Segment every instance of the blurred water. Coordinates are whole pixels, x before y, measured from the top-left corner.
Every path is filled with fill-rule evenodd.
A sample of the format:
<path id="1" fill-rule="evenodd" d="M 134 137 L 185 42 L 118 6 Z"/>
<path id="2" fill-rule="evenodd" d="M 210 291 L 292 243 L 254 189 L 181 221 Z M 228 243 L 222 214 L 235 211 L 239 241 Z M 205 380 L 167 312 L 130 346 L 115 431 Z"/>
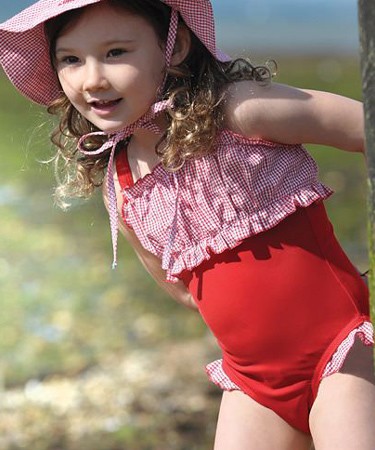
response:
<path id="1" fill-rule="evenodd" d="M 298 22 L 274 23 L 268 21 L 264 24 L 255 24 L 251 25 L 233 20 L 234 21 L 227 21 L 219 22 L 217 27 L 218 33 L 218 45 L 229 52 L 246 50 L 250 49 L 251 54 L 267 53 L 274 55 L 282 53 L 287 54 L 354 54 L 358 53 L 359 46 L 357 25 L 355 21 L 348 25 L 344 23 L 336 24 L 323 23 L 319 24 Z"/>

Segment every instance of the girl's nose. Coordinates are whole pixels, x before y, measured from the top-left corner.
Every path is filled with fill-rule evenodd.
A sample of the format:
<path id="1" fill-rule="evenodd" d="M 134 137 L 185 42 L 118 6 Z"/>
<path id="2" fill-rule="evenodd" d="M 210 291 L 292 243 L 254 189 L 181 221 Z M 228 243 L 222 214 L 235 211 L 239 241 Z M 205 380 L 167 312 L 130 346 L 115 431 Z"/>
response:
<path id="1" fill-rule="evenodd" d="M 82 90 L 85 92 L 95 91 L 107 89 L 109 87 L 109 83 L 105 73 L 104 69 L 101 64 L 97 61 L 87 60 L 85 66 L 84 78 L 82 86 Z"/>

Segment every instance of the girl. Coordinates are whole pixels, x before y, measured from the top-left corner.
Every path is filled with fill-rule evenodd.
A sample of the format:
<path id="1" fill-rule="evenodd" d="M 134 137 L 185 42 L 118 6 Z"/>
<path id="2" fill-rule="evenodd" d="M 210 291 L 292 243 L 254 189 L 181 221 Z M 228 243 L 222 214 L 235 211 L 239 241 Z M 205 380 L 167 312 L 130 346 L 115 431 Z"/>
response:
<path id="1" fill-rule="evenodd" d="M 217 338 L 224 358 L 207 366 L 208 376 L 224 390 L 214 450 L 304 450 L 310 447 L 312 437 L 316 450 L 375 450 L 375 392 L 372 364 L 373 333 L 369 317 L 367 288 L 337 243 L 322 203 L 332 191 L 318 181 L 316 165 L 300 144 L 304 142 L 330 145 L 347 151 L 364 152 L 362 104 L 339 96 L 270 83 L 270 68 L 253 66 L 242 60 L 232 61 L 215 47 L 214 26 L 210 0 L 41 0 L 0 26 L 0 59 L 5 72 L 21 93 L 60 116 L 60 124 L 51 136 L 57 147 L 56 165 L 61 181 L 55 196 L 61 204 L 70 196 L 87 196 L 104 181 L 104 199 L 110 215 L 115 265 L 116 261 L 117 229 L 121 229 L 154 279 L 178 301 L 193 309 L 197 308 Z"/>

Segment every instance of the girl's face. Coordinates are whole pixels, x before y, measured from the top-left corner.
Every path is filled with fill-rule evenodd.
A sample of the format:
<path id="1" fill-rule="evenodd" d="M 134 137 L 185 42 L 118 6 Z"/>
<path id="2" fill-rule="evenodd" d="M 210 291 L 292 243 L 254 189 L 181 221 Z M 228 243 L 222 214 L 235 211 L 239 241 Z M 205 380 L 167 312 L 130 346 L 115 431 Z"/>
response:
<path id="1" fill-rule="evenodd" d="M 156 100 L 158 90 L 164 78 L 165 60 L 164 53 L 153 27 L 143 18 L 121 9 L 110 7 L 105 1 L 86 8 L 82 16 L 74 24 L 69 26 L 61 33 L 56 42 L 56 68 L 58 77 L 63 90 L 74 107 L 88 120 L 101 130 L 108 132 L 118 131 L 140 118 Z"/>

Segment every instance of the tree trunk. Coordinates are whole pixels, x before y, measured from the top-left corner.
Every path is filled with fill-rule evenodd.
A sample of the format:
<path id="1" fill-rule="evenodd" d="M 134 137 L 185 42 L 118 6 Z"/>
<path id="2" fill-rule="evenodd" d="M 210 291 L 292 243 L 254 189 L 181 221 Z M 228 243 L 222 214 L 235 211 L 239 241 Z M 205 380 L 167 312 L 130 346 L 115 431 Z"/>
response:
<path id="1" fill-rule="evenodd" d="M 358 0 L 359 15 L 361 68 L 362 76 L 365 119 L 366 150 L 368 169 L 368 225 L 369 247 L 370 271 L 369 279 L 370 297 L 370 305 L 372 322 L 374 323 L 375 319 L 375 0 Z"/>

